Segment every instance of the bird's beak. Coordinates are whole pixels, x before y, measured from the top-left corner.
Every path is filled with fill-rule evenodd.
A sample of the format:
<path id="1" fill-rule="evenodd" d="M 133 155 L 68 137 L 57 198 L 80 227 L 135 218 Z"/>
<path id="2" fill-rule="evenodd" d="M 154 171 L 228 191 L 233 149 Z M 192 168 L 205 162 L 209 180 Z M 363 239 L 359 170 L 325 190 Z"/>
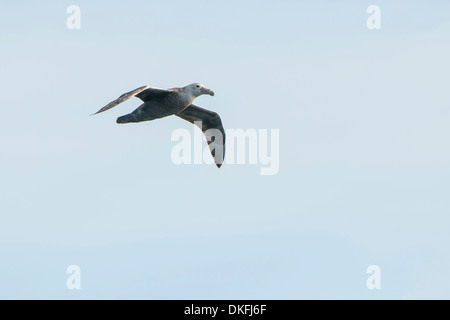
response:
<path id="1" fill-rule="evenodd" d="M 214 96 L 214 92 L 212 90 L 202 87 L 201 89 L 201 93 L 203 94 L 207 94 L 213 96 Z"/>

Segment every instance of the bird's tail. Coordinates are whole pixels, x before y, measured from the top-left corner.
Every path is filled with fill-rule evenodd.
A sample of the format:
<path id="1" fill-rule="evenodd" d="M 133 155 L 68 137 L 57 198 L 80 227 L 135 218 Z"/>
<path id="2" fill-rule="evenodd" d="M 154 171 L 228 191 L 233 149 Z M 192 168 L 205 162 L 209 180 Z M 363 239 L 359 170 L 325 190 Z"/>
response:
<path id="1" fill-rule="evenodd" d="M 118 118 L 116 122 L 120 124 L 133 122 L 137 122 L 135 116 L 132 114 L 128 114 L 123 116 L 122 116 Z"/>

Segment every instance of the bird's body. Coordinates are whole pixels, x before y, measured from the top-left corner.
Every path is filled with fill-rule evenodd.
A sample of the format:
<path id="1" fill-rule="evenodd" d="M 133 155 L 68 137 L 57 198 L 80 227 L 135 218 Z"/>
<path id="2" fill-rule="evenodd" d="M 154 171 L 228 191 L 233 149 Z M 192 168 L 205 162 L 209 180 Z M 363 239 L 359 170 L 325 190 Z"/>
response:
<path id="1" fill-rule="evenodd" d="M 216 113 L 199 107 L 192 104 L 196 97 L 205 94 L 214 96 L 214 92 L 197 83 L 195 83 L 182 88 L 162 89 L 148 86 L 144 86 L 124 94 L 101 109 L 96 114 L 103 112 L 133 97 L 139 97 L 144 103 L 132 112 L 117 119 L 117 123 L 121 124 L 154 120 L 168 116 L 175 115 L 199 126 L 207 138 L 210 149 L 216 163 L 219 168 L 222 164 L 224 158 L 225 146 L 225 133 L 219 115 Z M 214 128 L 216 131 L 209 130 Z M 217 136 L 221 135 L 220 140 Z M 214 141 L 214 145 L 210 144 Z"/>
<path id="2" fill-rule="evenodd" d="M 194 99 L 190 96 L 186 94 L 179 88 L 174 88 L 166 91 L 158 92 L 154 90 L 151 94 L 144 94 L 148 89 L 143 92 L 136 95 L 136 96 L 141 98 L 145 102 L 135 110 L 129 114 L 121 117 L 117 119 L 117 123 L 123 123 L 147 121 L 165 117 L 167 116 L 176 114 L 182 111 L 191 105 Z"/>
<path id="3" fill-rule="evenodd" d="M 179 94 L 175 92 L 169 92 L 169 93 L 158 96 L 143 103 L 139 107 L 129 114 L 121 117 L 117 119 L 117 123 L 139 122 L 152 120 L 165 117 L 171 115 L 178 113 L 182 111 L 190 105 L 185 102 L 181 99 Z"/>

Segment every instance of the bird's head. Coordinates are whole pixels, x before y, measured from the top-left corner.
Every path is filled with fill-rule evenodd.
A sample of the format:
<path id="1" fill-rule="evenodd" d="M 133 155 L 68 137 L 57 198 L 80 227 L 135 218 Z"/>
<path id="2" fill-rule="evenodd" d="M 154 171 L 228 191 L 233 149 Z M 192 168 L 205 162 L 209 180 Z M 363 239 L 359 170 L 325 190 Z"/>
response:
<path id="1" fill-rule="evenodd" d="M 209 95 L 214 96 L 214 92 L 211 90 L 207 88 L 203 85 L 199 83 L 194 83 L 185 87 L 185 90 L 190 93 L 190 95 L 196 98 L 197 97 L 201 95 L 205 94 Z"/>

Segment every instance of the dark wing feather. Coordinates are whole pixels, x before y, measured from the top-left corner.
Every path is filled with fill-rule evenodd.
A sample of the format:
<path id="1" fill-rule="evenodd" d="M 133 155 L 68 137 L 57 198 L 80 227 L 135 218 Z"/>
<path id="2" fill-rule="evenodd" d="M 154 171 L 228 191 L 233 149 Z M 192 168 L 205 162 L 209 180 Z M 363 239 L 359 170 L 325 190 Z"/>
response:
<path id="1" fill-rule="evenodd" d="M 136 89 L 121 95 L 121 96 L 108 104 L 95 113 L 96 114 L 106 111 L 129 99 L 133 97 L 137 97 L 141 99 L 141 100 L 145 102 L 155 97 L 172 92 L 173 91 L 147 86 L 143 86 Z"/>
<path id="2" fill-rule="evenodd" d="M 181 112 L 175 115 L 192 123 L 197 125 L 204 133 L 209 146 L 213 157 L 218 168 L 220 168 L 224 160 L 225 154 L 225 132 L 221 120 L 220 116 L 215 112 L 201 108 L 193 104 Z M 209 129 L 216 129 L 220 131 L 222 135 L 222 141 L 216 141 L 211 139 L 213 135 L 206 131 Z M 221 153 L 219 149 L 216 150 L 217 146 L 221 147 Z M 199 123 L 194 123 L 201 121 L 201 128 Z M 215 142 L 213 146 L 212 142 Z"/>
<path id="3" fill-rule="evenodd" d="M 151 87 L 146 87 L 148 88 L 144 90 L 135 95 L 135 96 L 139 98 L 144 102 L 146 102 L 155 98 L 159 98 L 163 96 L 165 96 L 173 91 L 171 88 L 170 90 Z"/>

